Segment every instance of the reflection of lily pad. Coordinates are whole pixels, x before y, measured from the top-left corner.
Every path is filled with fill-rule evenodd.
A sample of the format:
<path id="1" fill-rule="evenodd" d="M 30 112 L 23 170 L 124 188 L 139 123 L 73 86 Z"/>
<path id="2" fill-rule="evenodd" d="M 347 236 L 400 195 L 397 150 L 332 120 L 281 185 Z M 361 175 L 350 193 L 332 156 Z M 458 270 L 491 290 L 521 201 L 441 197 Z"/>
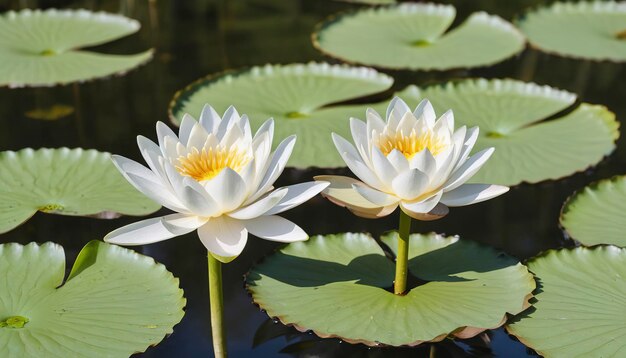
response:
<path id="1" fill-rule="evenodd" d="M 370 8 L 332 18 L 321 24 L 313 37 L 314 45 L 320 50 L 334 57 L 344 60 L 384 68 L 422 70 L 439 70 L 490 65 L 512 56 L 523 49 L 525 41 L 524 36 L 509 23 L 499 17 L 481 12 L 474 13 L 458 27 L 446 32 L 454 20 L 456 13 L 454 6 L 446 5 L 406 3 L 386 7 Z"/>
<path id="2" fill-rule="evenodd" d="M 3 278 L 0 293 L 0 349 L 5 357 L 126 357 L 136 352 L 141 352 L 162 340 L 182 318 L 185 301 L 177 279 L 162 265 L 155 263 L 153 259 L 123 248 L 92 240 L 79 254 L 67 280 L 63 282 L 65 271 L 65 255 L 61 246 L 49 242 L 40 246 L 33 243 L 26 246 L 15 244 L 0 244 L 0 274 Z"/>
<path id="3" fill-rule="evenodd" d="M 0 152 L 0 198 L 0 233 L 11 230 L 25 221 L 38 211 L 66 215 L 88 216 L 92 215 L 104 218 L 114 217 L 116 213 L 128 215 L 146 215 L 159 209 L 159 205 L 150 200 L 130 185 L 114 166 L 110 158 L 110 154 L 93 150 L 73 149 L 66 148 L 33 150 L 29 148 L 16 152 L 10 151 Z"/>
<path id="4" fill-rule="evenodd" d="M 273 117 L 276 123 L 274 144 L 290 135 L 296 134 L 298 142 L 290 159 L 289 166 L 304 167 L 315 166 L 326 167 L 341 166 L 345 165 L 334 147 L 330 134 L 334 132 L 344 136 L 349 136 L 349 117 L 365 113 L 366 105 L 331 105 L 331 104 L 377 93 L 388 89 L 394 81 L 390 77 L 367 68 L 320 63 L 257 66 L 243 72 L 222 74 L 199 80 L 178 93 L 171 104 L 170 113 L 172 121 L 177 125 L 184 114 L 199 115 L 204 105 L 208 103 L 218 111 L 223 113 L 230 105 L 236 105 L 237 109 L 249 116 L 252 127 L 257 128 L 268 118 Z"/>
<path id="5" fill-rule="evenodd" d="M 56 104 L 52 106 L 45 108 L 36 108 L 28 111 L 24 114 L 29 118 L 50 121 L 59 119 L 67 116 L 75 112 L 72 106 L 60 104 Z"/>
<path id="6" fill-rule="evenodd" d="M 480 136 L 474 149 L 477 151 L 487 147 L 496 147 L 494 155 L 470 181 L 478 183 L 484 182 L 511 186 L 523 182 L 534 183 L 549 179 L 558 179 L 586 169 L 595 164 L 615 149 L 615 140 L 619 137 L 618 124 L 613 113 L 602 106 L 583 103 L 570 113 L 548 121 L 543 120 L 569 107 L 576 99 L 574 94 L 544 86 L 512 80 L 491 80 L 479 79 L 462 81 L 441 86 L 433 86 L 422 89 L 412 86 L 397 94 L 413 106 L 423 98 L 429 99 L 437 112 L 452 109 L 457 125 L 480 126 Z"/>
<path id="7" fill-rule="evenodd" d="M 309 241 L 290 244 L 254 268 L 247 277 L 247 285 L 255 302 L 270 315 L 300 330 L 312 330 L 321 337 L 338 337 L 349 342 L 358 342 L 370 345 L 416 345 L 426 341 L 440 341 L 450 334 L 462 338 L 471 337 L 487 329 L 496 328 L 504 323 L 507 312 L 515 314 L 526 308 L 535 283 L 525 267 L 512 258 L 485 246 L 453 237 L 444 238 L 438 235 L 412 235 L 409 266 L 411 273 L 430 282 L 411 289 L 405 296 L 395 295 L 383 288 L 393 285 L 394 265 L 374 239 L 364 234 L 341 234 L 313 237 Z M 392 247 L 397 239 L 394 233 L 382 239 Z"/>
<path id="8" fill-rule="evenodd" d="M 519 24 L 520 28 L 528 37 L 529 42 L 535 47 L 543 51 L 565 56 L 595 60 L 626 61 L 626 2 L 602 1 L 589 2 L 581 1 L 579 2 L 557 2 L 548 7 L 543 7 L 526 14 Z"/>
<path id="9" fill-rule="evenodd" d="M 92 79 L 117 74 L 122 74 L 152 58 L 152 50 L 133 55 L 111 55 L 79 50 L 78 48 L 103 44 L 134 33 L 139 30 L 140 25 L 137 21 L 118 15 L 103 13 L 96 13 L 85 10 L 31 10 L 27 9 L 17 12 L 10 11 L 0 16 L 0 85 L 15 87 L 26 86 L 48 86 Z"/>
<path id="10" fill-rule="evenodd" d="M 561 223 L 570 236 L 586 245 L 593 245 L 605 243 L 626 246 L 626 175 L 613 178 L 601 181 L 585 188 L 567 200 L 562 210 Z"/>
<path id="11" fill-rule="evenodd" d="M 540 285 L 533 308 L 521 315 L 508 327 L 508 331 L 517 337 L 525 344 L 547 357 L 626 357 L 626 305 L 626 250 L 611 246 L 600 246 L 591 249 L 580 247 L 570 250 L 551 251 L 532 260 L 528 264 L 530 270 L 538 277 Z"/>

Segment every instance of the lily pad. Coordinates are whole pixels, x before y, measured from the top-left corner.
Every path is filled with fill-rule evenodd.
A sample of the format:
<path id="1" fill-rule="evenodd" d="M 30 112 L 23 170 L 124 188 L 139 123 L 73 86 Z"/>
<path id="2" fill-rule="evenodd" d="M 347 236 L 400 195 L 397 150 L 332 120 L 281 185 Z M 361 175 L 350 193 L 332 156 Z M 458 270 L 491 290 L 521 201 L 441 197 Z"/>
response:
<path id="1" fill-rule="evenodd" d="M 43 149 L 35 150 L 28 148 L 16 152 L 10 151 L 0 152 L 0 198 L 0 234 L 9 231 L 26 221 L 38 211 L 57 214 L 77 216 L 93 216 L 103 218 L 112 218 L 121 215 L 148 215 L 161 207 L 139 192 L 126 181 L 111 161 L 109 153 L 92 150 L 62 148 L 58 149 Z"/>
<path id="2" fill-rule="evenodd" d="M 123 73 L 146 62 L 152 58 L 152 50 L 132 55 L 112 55 L 80 50 L 79 48 L 103 44 L 126 36 L 138 31 L 140 27 L 139 22 L 122 16 L 100 12 L 96 13 L 85 10 L 34 10 L 27 9 L 17 12 L 11 11 L 0 15 L 0 86 L 18 87 L 27 86 L 50 86 L 88 80 Z"/>
<path id="3" fill-rule="evenodd" d="M 567 250 L 552 250 L 528 262 L 529 269 L 539 278 L 539 286 L 533 308 L 518 317 L 507 328 L 509 332 L 517 337 L 523 343 L 546 357 L 626 357 L 626 305 L 626 249 L 609 246 L 599 246 L 592 248 L 579 247 Z"/>
<path id="4" fill-rule="evenodd" d="M 0 245 L 0 274 L 3 278 L 0 293 L 0 350 L 5 357 L 126 357 L 137 352 L 142 352 L 161 341 L 183 317 L 185 301 L 178 281 L 163 265 L 155 263 L 153 259 L 136 253 L 130 250 L 92 240 L 79 254 L 68 278 L 63 282 L 65 271 L 65 255 L 62 247 L 52 243 L 40 245 L 33 243 L 24 246 L 12 243 Z"/>
<path id="5" fill-rule="evenodd" d="M 557 2 L 548 7 L 541 7 L 526 14 L 519 22 L 520 29 L 526 34 L 531 45 L 539 50 L 563 56 L 593 60 L 606 60 L 618 62 L 626 62 L 626 2 L 602 1 L 581 1 L 579 2 Z"/>
<path id="6" fill-rule="evenodd" d="M 60 104 L 55 104 L 50 107 L 44 108 L 36 108 L 28 111 L 24 114 L 29 118 L 50 121 L 56 120 L 70 115 L 70 114 L 74 113 L 74 107 L 68 105 Z"/>
<path id="7" fill-rule="evenodd" d="M 269 65 L 261 67 L 254 67 L 245 71 L 217 74 L 197 81 L 176 94 L 170 105 L 170 116 L 173 123 L 178 125 L 184 114 L 199 115 L 206 102 L 222 113 L 231 105 L 236 104 L 238 109 L 249 116 L 252 127 L 257 128 L 266 120 L 271 117 L 276 121 L 274 144 L 290 135 L 296 134 L 298 142 L 289 161 L 289 165 L 302 168 L 313 166 L 326 167 L 346 166 L 334 147 L 331 137 L 331 131 L 348 137 L 349 133 L 349 117 L 365 113 L 367 105 L 331 105 L 336 103 L 374 94 L 388 89 L 394 83 L 392 78 L 368 68 L 319 63 L 307 64 Z"/>
<path id="8" fill-rule="evenodd" d="M 365 9 L 332 17 L 320 24 L 313 35 L 314 46 L 324 53 L 342 60 L 391 69 L 430 70 L 443 70 L 491 65 L 509 58 L 522 50 L 525 44 L 525 38 L 514 26 L 500 17 L 482 12 L 472 13 L 461 25 L 451 30 L 447 30 L 455 19 L 456 11 L 453 6 L 424 3 L 404 3 L 390 6 Z"/>
<path id="9" fill-rule="evenodd" d="M 422 89 L 412 86 L 397 94 L 413 107 L 425 98 L 430 100 L 438 113 L 452 108 L 457 125 L 480 126 L 480 136 L 473 150 L 478 151 L 488 147 L 496 147 L 492 157 L 470 181 L 477 183 L 491 183 L 512 186 L 522 182 L 535 183 L 550 179 L 555 180 L 586 169 L 600 161 L 615 149 L 615 142 L 619 136 L 619 125 L 614 114 L 602 106 L 583 103 L 570 112 L 548 120 L 544 120 L 572 106 L 576 99 L 574 94 L 549 87 L 507 79 L 471 79 Z"/>
<path id="10" fill-rule="evenodd" d="M 415 345 L 429 341 L 439 341 L 450 335 L 461 338 L 469 338 L 485 330 L 498 327 L 504 323 L 507 313 L 516 314 L 528 307 L 528 300 L 535 285 L 532 275 L 516 260 L 500 252 L 473 242 L 432 234 L 411 236 L 409 270 L 414 275 L 428 283 L 412 288 L 404 297 L 385 290 L 393 284 L 394 264 L 385 254 L 377 242 L 367 234 L 343 234 L 313 237 L 307 241 L 290 244 L 253 268 L 246 278 L 247 287 L 254 301 L 271 316 L 302 331 L 311 330 L 321 337 L 337 337 L 348 342 L 372 345 Z M 392 233 L 381 239 L 393 248 L 398 234 Z"/>
<path id="11" fill-rule="evenodd" d="M 626 246 L 626 189 L 626 176 L 620 176 L 610 179 L 606 179 L 593 184 L 585 188 L 568 199 L 564 205 L 562 210 L 560 222 L 570 236 L 586 245 L 607 244 L 612 244 L 620 246 Z"/>

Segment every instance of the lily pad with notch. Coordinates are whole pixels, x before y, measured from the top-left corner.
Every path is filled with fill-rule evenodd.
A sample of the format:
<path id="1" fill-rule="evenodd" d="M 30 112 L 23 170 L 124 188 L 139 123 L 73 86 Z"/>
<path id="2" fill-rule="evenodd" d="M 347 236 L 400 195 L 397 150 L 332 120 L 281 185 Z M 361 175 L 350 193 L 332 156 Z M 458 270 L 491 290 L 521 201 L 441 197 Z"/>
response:
<path id="1" fill-rule="evenodd" d="M 312 37 L 314 46 L 329 56 L 346 61 L 387 69 L 432 70 L 447 70 L 491 65 L 502 61 L 521 51 L 525 44 L 525 38 L 514 26 L 500 17 L 482 12 L 473 13 L 458 27 L 448 30 L 456 15 L 456 10 L 453 6 L 427 3 L 404 3 L 395 5 L 364 9 L 334 16 L 319 24 Z"/>
<path id="2" fill-rule="evenodd" d="M 626 355 L 626 305 L 626 249 L 613 246 L 597 246 L 592 248 L 579 247 L 571 249 L 551 250 L 529 261 L 527 266 L 537 276 L 539 285 L 532 308 L 517 317 L 507 326 L 507 330 L 523 343 L 545 357 L 622 357 Z"/>
<path id="3" fill-rule="evenodd" d="M 113 218 L 121 215 L 146 215 L 158 210 L 160 205 L 147 198 L 124 179 L 112 162 L 109 153 L 92 150 L 60 148 L 55 150 L 46 148 L 35 150 L 28 148 L 16 152 L 12 151 L 0 152 L 0 192 L 0 233 L 8 232 L 27 220 L 38 211 L 48 213 L 76 216 L 91 216 L 101 218 Z"/>
<path id="4" fill-rule="evenodd" d="M 67 279 L 63 281 L 65 273 L 65 257 L 63 247 L 53 243 L 20 245 L 13 243 L 0 245 L 0 275 L 4 278 L 0 284 L 0 352 L 7 357 L 127 357 L 132 354 L 145 351 L 149 346 L 159 343 L 183 317 L 186 302 L 178 281 L 163 265 L 155 263 L 152 258 L 138 254 L 133 251 L 98 241 L 92 241 L 81 250 Z"/>
<path id="5" fill-rule="evenodd" d="M 104 54 L 83 50 L 79 48 L 103 44 L 133 34 L 141 27 L 138 21 L 114 14 L 84 10 L 59 10 L 55 9 L 41 10 L 24 9 L 18 12 L 10 11 L 0 16 L 0 86 L 18 87 L 29 86 L 51 86 L 89 80 L 112 75 L 120 75 L 152 59 L 152 50 L 132 55 L 120 55 Z"/>
<path id="6" fill-rule="evenodd" d="M 302 331 L 311 330 L 322 338 L 335 337 L 351 343 L 362 343 L 368 345 L 413 346 L 425 342 L 440 341 L 447 337 L 470 338 L 485 330 L 496 328 L 504 324 L 508 313 L 516 314 L 527 308 L 535 283 L 533 277 L 523 265 L 506 254 L 474 242 L 461 240 L 457 237 L 445 237 L 435 234 L 411 235 L 409 270 L 422 283 L 402 295 L 396 295 L 386 289 L 393 285 L 394 265 L 377 242 L 369 235 L 348 233 L 312 237 L 309 241 L 290 244 L 254 267 L 247 276 L 246 283 L 254 301 L 271 316 Z M 393 249 L 398 234 L 392 232 L 381 239 Z"/>
<path id="7" fill-rule="evenodd" d="M 195 82 L 176 94 L 170 105 L 170 117 L 173 123 L 178 125 L 184 114 L 199 115 L 207 102 L 222 114 L 233 103 L 237 103 L 237 109 L 249 116 L 252 127 L 257 128 L 271 116 L 276 122 L 274 143 L 278 144 L 283 139 L 293 134 L 297 135 L 297 143 L 289 161 L 289 166 L 304 168 L 312 166 L 325 167 L 341 167 L 345 164 L 335 149 L 330 135 L 332 131 L 344 136 L 349 136 L 349 117 L 365 113 L 367 105 L 332 105 L 337 103 L 378 93 L 389 89 L 393 82 L 392 78 L 369 68 L 321 63 L 268 65 L 239 72 L 228 72 L 210 76 Z"/>
<path id="8" fill-rule="evenodd" d="M 535 183 L 547 180 L 556 180 L 586 169 L 598 163 L 615 149 L 615 143 L 619 136 L 619 123 L 612 112 L 603 106 L 584 103 L 574 107 L 576 96 L 568 92 L 545 86 L 508 79 L 470 79 L 422 88 L 411 86 L 397 94 L 411 106 L 417 105 L 421 99 L 429 99 L 438 113 L 453 109 L 456 125 L 480 126 L 480 134 L 474 150 L 478 151 L 488 147 L 496 147 L 493 156 L 470 181 L 477 183 L 491 183 L 512 186 L 522 182 Z"/>

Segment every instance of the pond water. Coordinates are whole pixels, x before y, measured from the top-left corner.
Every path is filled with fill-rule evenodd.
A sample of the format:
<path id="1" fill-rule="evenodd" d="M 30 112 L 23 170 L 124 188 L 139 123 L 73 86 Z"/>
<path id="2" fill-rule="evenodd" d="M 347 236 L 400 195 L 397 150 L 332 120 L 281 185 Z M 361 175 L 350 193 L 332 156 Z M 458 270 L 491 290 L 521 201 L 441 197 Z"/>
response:
<path id="1" fill-rule="evenodd" d="M 72 7 L 123 13 L 142 22 L 143 27 L 138 34 L 98 47 L 109 53 L 133 53 L 151 46 L 157 49 L 155 58 L 146 65 L 124 76 L 64 87 L 32 89 L 0 89 L 1 150 L 16 150 L 27 147 L 84 147 L 117 153 L 138 160 L 142 159 L 134 141 L 138 133 L 154 139 L 156 120 L 167 121 L 168 104 L 174 93 L 199 77 L 228 69 L 268 63 L 307 62 L 311 60 L 329 60 L 312 48 L 310 34 L 315 24 L 331 14 L 357 6 L 328 0 L 132 1 L 43 1 L 21 0 L 0 4 L 1 11 L 25 7 Z M 562 180 L 518 186 L 502 197 L 481 204 L 455 209 L 443 220 L 414 224 L 413 231 L 454 234 L 494 246 L 520 259 L 531 257 L 547 249 L 574 245 L 561 231 L 558 225 L 559 211 L 564 200 L 576 190 L 595 180 L 623 173 L 626 166 L 626 153 L 621 138 L 615 153 L 596 167 Z M 428 355 L 429 346 L 412 349 L 381 349 L 343 343 L 335 339 L 324 340 L 269 321 L 267 315 L 254 306 L 244 287 L 243 276 L 253 264 L 278 247 L 275 243 L 252 238 L 241 256 L 224 267 L 225 318 L 230 356 L 366 357 L 417 356 Z M 478 77 L 508 77 L 545 84 L 577 93 L 582 101 L 605 105 L 620 118 L 626 117 L 626 69 L 623 65 L 570 60 L 526 50 L 521 55 L 489 68 L 432 73 L 390 72 L 396 79 L 393 91 L 411 83 L 423 85 L 457 78 Z M 164 264 L 179 278 L 187 300 L 186 315 L 170 337 L 140 356 L 149 357 L 207 357 L 212 352 L 210 329 L 205 249 L 194 234 L 135 249 Z M 71 262 L 84 244 L 136 219 L 128 217 L 108 221 L 85 218 L 37 214 L 24 225 L 0 237 L 0 242 L 56 242 L 63 245 Z M 380 234 L 397 226 L 397 214 L 378 220 L 361 219 L 317 196 L 306 205 L 287 212 L 284 216 L 300 225 L 310 234 L 323 234 L 348 231 Z M 436 344 L 436 357 L 523 357 L 536 355 L 500 329 L 478 339 Z M 476 0 L 472 1 L 444 1 L 457 7 L 457 22 L 473 11 L 482 10 L 509 18 L 542 1 L 518 0 Z M 48 107 L 56 104 L 73 105 L 75 114 L 55 121 L 44 121 L 28 118 L 25 113 L 35 108 Z M 324 170 L 313 169 L 303 171 L 287 170 L 277 184 L 282 185 L 308 180 Z"/>

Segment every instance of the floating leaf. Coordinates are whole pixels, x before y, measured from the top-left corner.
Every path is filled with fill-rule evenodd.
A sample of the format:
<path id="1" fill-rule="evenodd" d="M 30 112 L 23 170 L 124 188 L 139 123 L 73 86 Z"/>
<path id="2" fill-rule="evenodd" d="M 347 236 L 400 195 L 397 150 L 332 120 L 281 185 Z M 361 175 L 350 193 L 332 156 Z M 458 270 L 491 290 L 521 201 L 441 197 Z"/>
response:
<path id="1" fill-rule="evenodd" d="M 423 89 L 412 86 L 397 94 L 413 107 L 423 98 L 430 99 L 438 114 L 452 108 L 457 125 L 480 126 L 480 136 L 474 150 L 478 151 L 487 147 L 496 147 L 493 156 L 470 181 L 478 183 L 491 183 L 511 186 L 524 182 L 534 183 L 550 179 L 558 179 L 583 170 L 597 163 L 614 150 L 619 133 L 614 114 L 602 106 L 583 103 L 571 112 L 552 120 L 543 120 L 571 106 L 576 98 L 574 94 L 544 86 L 507 79 L 501 80 L 471 79 Z"/>
<path id="2" fill-rule="evenodd" d="M 428 341 L 439 341 L 450 335 L 462 338 L 469 338 L 485 330 L 498 327 L 504 323 L 507 312 L 515 314 L 528 307 L 528 301 L 535 286 L 534 280 L 525 267 L 509 256 L 474 242 L 436 235 L 412 235 L 411 239 L 409 268 L 412 274 L 429 282 L 411 289 L 405 296 L 396 295 L 384 289 L 393 284 L 394 266 L 374 239 L 364 234 L 340 234 L 314 237 L 307 241 L 290 244 L 255 267 L 248 275 L 246 281 L 254 301 L 271 316 L 302 331 L 311 330 L 321 337 L 335 337 L 354 343 L 394 345 L 415 345 Z M 393 248 L 397 239 L 395 232 L 381 239 Z"/>
<path id="3" fill-rule="evenodd" d="M 152 56 L 152 50 L 133 55 L 111 55 L 79 50 L 82 47 L 100 45 L 137 32 L 141 26 L 138 21 L 121 16 L 102 12 L 96 13 L 85 10 L 34 10 L 27 9 L 17 12 L 11 11 L 0 15 L 0 86 L 20 87 L 25 86 L 50 86 L 88 80 L 115 74 L 122 74 L 150 60 Z"/>
<path id="4" fill-rule="evenodd" d="M 626 2 L 602 1 L 595 1 L 591 2 L 582 1 L 578 2 L 557 2 L 548 7 L 542 7 L 528 13 L 519 22 L 520 29 L 526 34 L 531 45 L 543 51 L 563 56 L 594 60 L 606 60 L 620 62 L 626 61 Z"/>
<path id="5" fill-rule="evenodd" d="M 93 150 L 73 149 L 64 148 L 35 150 L 28 148 L 16 152 L 10 151 L 0 152 L 0 198 L 0 234 L 9 231 L 27 220 L 38 211 L 66 215 L 88 216 L 92 215 L 104 218 L 114 217 L 116 213 L 127 215 L 146 215 L 157 210 L 161 207 L 139 192 L 126 181 L 111 161 L 110 154 Z"/>
<path id="6" fill-rule="evenodd" d="M 546 357 L 626 357 L 626 310 L 624 304 L 626 300 L 626 249 L 609 246 L 600 246 L 593 248 L 578 247 L 570 250 L 552 250 L 528 262 L 529 269 L 539 278 L 539 287 L 533 308 L 516 318 L 514 322 L 507 327 L 508 331 L 517 337 L 523 343 Z"/>
<path id="7" fill-rule="evenodd" d="M 499 62 L 520 52 L 524 47 L 525 40 L 523 35 L 508 22 L 499 17 L 482 12 L 473 13 L 459 26 L 445 33 L 454 20 L 457 11 L 450 5 L 405 3 L 385 7 L 369 8 L 333 17 L 319 25 L 313 36 L 314 46 L 330 56 L 344 60 L 383 68 L 421 70 L 442 70 L 490 65 Z"/>
<path id="8" fill-rule="evenodd" d="M 184 113 L 188 113 L 197 117 L 207 102 L 222 114 L 230 105 L 236 104 L 238 109 L 249 116 L 251 124 L 256 129 L 271 116 L 276 122 L 274 144 L 290 135 L 296 134 L 298 142 L 289 161 L 289 166 L 302 167 L 318 166 L 323 167 L 336 167 L 345 165 L 335 149 L 331 137 L 331 131 L 349 137 L 349 116 L 364 115 L 367 105 L 331 105 L 331 104 L 365 96 L 384 91 L 392 85 L 393 79 L 372 69 L 322 63 L 311 63 L 307 64 L 269 65 L 262 67 L 254 67 L 247 71 L 214 75 L 197 81 L 176 94 L 170 106 L 171 120 L 178 125 Z"/>
<path id="9" fill-rule="evenodd" d="M 626 194 L 626 176 L 621 176 L 610 179 L 606 179 L 590 185 L 567 200 L 563 207 L 560 222 L 570 236 L 586 245 L 607 244 L 614 244 L 620 246 L 626 246 Z"/>
<path id="10" fill-rule="evenodd" d="M 60 104 L 56 104 L 52 106 L 47 108 L 36 108 L 28 111 L 24 114 L 29 118 L 50 121 L 59 119 L 67 116 L 74 113 L 74 107 L 67 105 Z"/>
<path id="11" fill-rule="evenodd" d="M 185 301 L 177 279 L 162 265 L 155 263 L 153 259 L 136 253 L 130 250 L 92 240 L 79 254 L 67 280 L 63 282 L 65 271 L 65 255 L 62 247 L 49 242 L 40 246 L 34 243 L 24 246 L 12 243 L 0 245 L 0 309 L 0 345 L 0 351 L 7 357 L 126 357 L 137 352 L 142 352 L 161 341 L 183 317 Z"/>

